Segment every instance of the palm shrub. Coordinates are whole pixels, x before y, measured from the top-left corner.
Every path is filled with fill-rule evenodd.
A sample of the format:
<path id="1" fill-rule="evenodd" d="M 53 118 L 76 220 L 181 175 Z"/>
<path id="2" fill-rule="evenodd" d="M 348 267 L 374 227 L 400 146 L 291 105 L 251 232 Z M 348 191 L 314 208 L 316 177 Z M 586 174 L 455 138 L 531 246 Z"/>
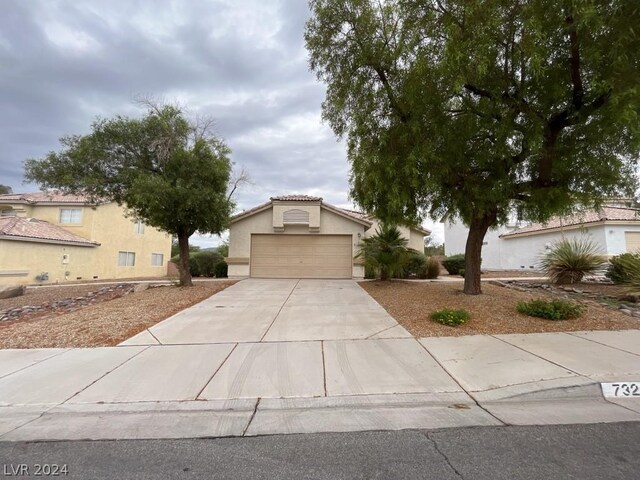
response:
<path id="1" fill-rule="evenodd" d="M 433 257 L 429 257 L 426 261 L 426 279 L 434 279 L 439 277 L 440 271 L 440 264 L 437 259 Z"/>
<path id="2" fill-rule="evenodd" d="M 586 274 L 593 273 L 601 269 L 605 265 L 606 259 L 598 252 L 598 248 L 592 241 L 585 239 L 571 239 L 573 240 L 562 239 L 553 245 L 551 249 L 547 253 L 543 255 L 540 261 L 541 270 L 550 278 L 552 282 L 559 284 L 567 284 L 581 281 Z"/>
<path id="3" fill-rule="evenodd" d="M 381 225 L 376 231 L 375 235 L 364 239 L 361 243 L 356 258 L 363 258 L 365 265 L 365 270 L 368 268 L 376 272 L 381 280 L 388 280 L 393 277 L 401 275 L 408 259 L 415 251 L 407 247 L 408 240 L 403 238 L 399 230 L 394 225 Z"/>

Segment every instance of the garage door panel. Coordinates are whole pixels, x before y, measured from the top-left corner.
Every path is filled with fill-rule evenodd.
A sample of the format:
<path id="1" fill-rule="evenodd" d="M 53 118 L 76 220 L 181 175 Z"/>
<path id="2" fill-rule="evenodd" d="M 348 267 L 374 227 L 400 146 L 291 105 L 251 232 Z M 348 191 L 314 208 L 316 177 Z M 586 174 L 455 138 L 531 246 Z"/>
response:
<path id="1" fill-rule="evenodd" d="M 251 276 L 261 278 L 352 278 L 352 258 L 351 235 L 252 235 L 251 258 Z"/>

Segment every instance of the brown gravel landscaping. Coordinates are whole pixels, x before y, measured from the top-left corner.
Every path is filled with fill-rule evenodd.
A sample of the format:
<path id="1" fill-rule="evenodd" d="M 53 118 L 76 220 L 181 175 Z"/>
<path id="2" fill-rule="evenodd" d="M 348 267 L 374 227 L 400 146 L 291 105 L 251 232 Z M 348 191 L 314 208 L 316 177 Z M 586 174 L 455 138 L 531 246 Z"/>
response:
<path id="1" fill-rule="evenodd" d="M 92 347 L 99 346 L 113 346 L 180 311 L 203 300 L 237 282 L 234 281 L 206 281 L 196 283 L 194 287 L 186 288 L 171 285 L 155 287 L 138 293 L 132 293 L 123 297 L 91 305 L 69 313 L 52 315 L 35 319 L 0 322 L 0 348 Z M 32 290 L 28 290 L 24 296 L 0 301 L 0 309 L 10 308 L 14 306 L 49 302 L 65 296 L 81 296 L 97 289 L 96 285 L 66 287 Z"/>
<path id="2" fill-rule="evenodd" d="M 516 312 L 516 306 L 519 301 L 526 301 L 536 298 L 558 298 L 542 290 L 534 294 L 482 283 L 483 294 L 475 296 L 462 294 L 462 282 L 411 282 L 397 281 L 387 282 L 360 282 L 361 287 L 365 290 L 378 302 L 404 327 L 416 337 L 442 336 L 457 336 L 477 334 L 533 333 L 590 330 L 616 330 L 640 328 L 640 319 L 630 317 L 611 308 L 589 304 L 580 318 L 570 320 L 554 321 L 530 317 Z M 457 327 L 448 327 L 431 321 L 430 316 L 432 312 L 444 308 L 465 309 L 470 312 L 471 318 L 467 323 Z"/>

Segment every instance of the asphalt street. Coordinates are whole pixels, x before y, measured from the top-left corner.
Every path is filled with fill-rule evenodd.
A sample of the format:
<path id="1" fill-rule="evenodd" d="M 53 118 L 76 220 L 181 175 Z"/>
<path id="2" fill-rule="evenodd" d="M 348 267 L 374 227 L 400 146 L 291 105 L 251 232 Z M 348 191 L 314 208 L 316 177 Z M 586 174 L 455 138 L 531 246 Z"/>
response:
<path id="1" fill-rule="evenodd" d="M 205 439 L 42 442 L 0 442 L 0 473 L 8 477 L 27 478 L 50 476 L 55 470 L 60 478 L 105 479 L 182 479 L 198 478 L 219 479 L 439 479 L 546 479 L 634 479 L 640 476 L 640 423 L 513 427 L 479 427 L 458 429 L 390 431 Z"/>

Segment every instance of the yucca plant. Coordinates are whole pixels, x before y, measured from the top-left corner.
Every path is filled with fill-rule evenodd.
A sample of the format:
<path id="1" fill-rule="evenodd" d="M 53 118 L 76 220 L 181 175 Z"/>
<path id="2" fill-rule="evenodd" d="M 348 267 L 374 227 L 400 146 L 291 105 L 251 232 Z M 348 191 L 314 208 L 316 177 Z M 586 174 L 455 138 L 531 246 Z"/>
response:
<path id="1" fill-rule="evenodd" d="M 580 282 L 586 274 L 593 273 L 603 268 L 606 263 L 605 257 L 599 253 L 598 247 L 592 241 L 585 239 L 571 239 L 573 240 L 562 239 L 553 245 L 550 251 L 545 254 L 540 261 L 541 270 L 555 283 L 560 284 L 567 284 Z"/>
<path id="2" fill-rule="evenodd" d="M 374 270 L 379 276 L 381 280 L 388 280 L 394 276 L 400 275 L 410 255 L 416 253 L 414 250 L 407 247 L 408 240 L 403 238 L 399 230 L 394 225 L 382 225 L 376 230 L 376 234 L 362 241 L 358 252 L 355 258 L 362 258 L 365 263 L 365 268 Z"/>

